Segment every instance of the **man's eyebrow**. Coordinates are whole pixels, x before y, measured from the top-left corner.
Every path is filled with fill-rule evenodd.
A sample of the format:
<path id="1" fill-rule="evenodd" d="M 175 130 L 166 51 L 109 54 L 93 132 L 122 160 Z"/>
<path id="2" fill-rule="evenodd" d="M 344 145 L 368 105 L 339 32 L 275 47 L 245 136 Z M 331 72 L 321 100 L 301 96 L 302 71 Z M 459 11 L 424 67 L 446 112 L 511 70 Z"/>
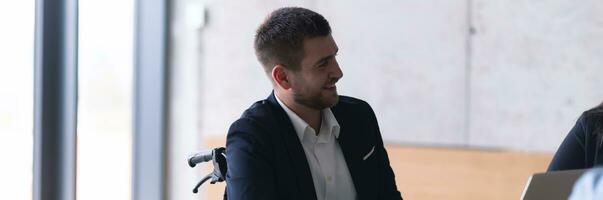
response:
<path id="1" fill-rule="evenodd" d="M 316 66 L 325 61 L 330 59 L 334 58 L 337 53 L 338 53 L 339 49 L 337 48 L 334 54 L 324 57 L 317 61 L 314 65 L 315 66 Z"/>

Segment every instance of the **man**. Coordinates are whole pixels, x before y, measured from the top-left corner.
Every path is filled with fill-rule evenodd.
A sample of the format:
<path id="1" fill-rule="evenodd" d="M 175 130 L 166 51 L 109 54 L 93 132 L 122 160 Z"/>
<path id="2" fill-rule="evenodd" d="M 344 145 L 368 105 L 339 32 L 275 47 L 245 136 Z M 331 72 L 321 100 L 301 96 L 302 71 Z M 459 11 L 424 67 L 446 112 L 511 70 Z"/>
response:
<path id="1" fill-rule="evenodd" d="M 338 95 L 335 84 L 343 75 L 336 59 L 338 48 L 331 34 L 331 28 L 324 17 L 308 9 L 291 7 L 279 9 L 271 13 L 257 31 L 254 44 L 257 57 L 273 84 L 273 93 L 265 100 L 257 102 L 244 112 L 241 117 L 231 125 L 227 138 L 227 155 L 228 171 L 226 179 L 228 199 L 298 199 L 302 200 L 345 199 L 401 199 L 381 136 L 375 115 L 371 107 L 362 100 Z"/>

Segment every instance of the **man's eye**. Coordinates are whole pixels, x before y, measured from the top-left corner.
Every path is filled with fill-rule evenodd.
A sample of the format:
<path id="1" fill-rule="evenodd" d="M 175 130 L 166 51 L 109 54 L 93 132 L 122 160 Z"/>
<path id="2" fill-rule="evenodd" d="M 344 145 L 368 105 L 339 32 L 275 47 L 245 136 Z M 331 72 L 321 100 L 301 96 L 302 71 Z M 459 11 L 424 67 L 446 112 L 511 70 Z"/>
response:
<path id="1" fill-rule="evenodd" d="M 318 68 L 323 68 L 327 66 L 328 64 L 329 66 L 329 61 L 327 60 L 323 61 L 322 62 L 318 64 Z"/>

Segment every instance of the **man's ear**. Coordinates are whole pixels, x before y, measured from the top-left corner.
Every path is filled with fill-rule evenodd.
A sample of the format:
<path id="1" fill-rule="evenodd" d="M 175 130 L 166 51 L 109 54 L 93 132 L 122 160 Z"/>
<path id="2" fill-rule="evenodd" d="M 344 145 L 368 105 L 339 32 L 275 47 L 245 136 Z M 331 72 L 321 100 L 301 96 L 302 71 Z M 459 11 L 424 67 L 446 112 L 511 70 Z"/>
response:
<path id="1" fill-rule="evenodd" d="M 277 86 L 287 90 L 291 88 L 291 84 L 288 76 L 286 72 L 287 69 L 283 66 L 279 64 L 274 66 L 272 70 L 271 76 L 273 80 Z"/>

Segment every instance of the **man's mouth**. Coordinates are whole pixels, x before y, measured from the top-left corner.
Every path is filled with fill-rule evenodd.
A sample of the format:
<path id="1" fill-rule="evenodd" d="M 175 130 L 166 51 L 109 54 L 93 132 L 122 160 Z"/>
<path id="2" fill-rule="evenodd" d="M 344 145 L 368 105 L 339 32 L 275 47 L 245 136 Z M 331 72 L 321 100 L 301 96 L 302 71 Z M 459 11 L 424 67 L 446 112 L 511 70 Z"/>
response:
<path id="1" fill-rule="evenodd" d="M 328 85 L 324 87 L 326 90 L 336 90 L 336 85 L 334 84 L 330 85 Z"/>

